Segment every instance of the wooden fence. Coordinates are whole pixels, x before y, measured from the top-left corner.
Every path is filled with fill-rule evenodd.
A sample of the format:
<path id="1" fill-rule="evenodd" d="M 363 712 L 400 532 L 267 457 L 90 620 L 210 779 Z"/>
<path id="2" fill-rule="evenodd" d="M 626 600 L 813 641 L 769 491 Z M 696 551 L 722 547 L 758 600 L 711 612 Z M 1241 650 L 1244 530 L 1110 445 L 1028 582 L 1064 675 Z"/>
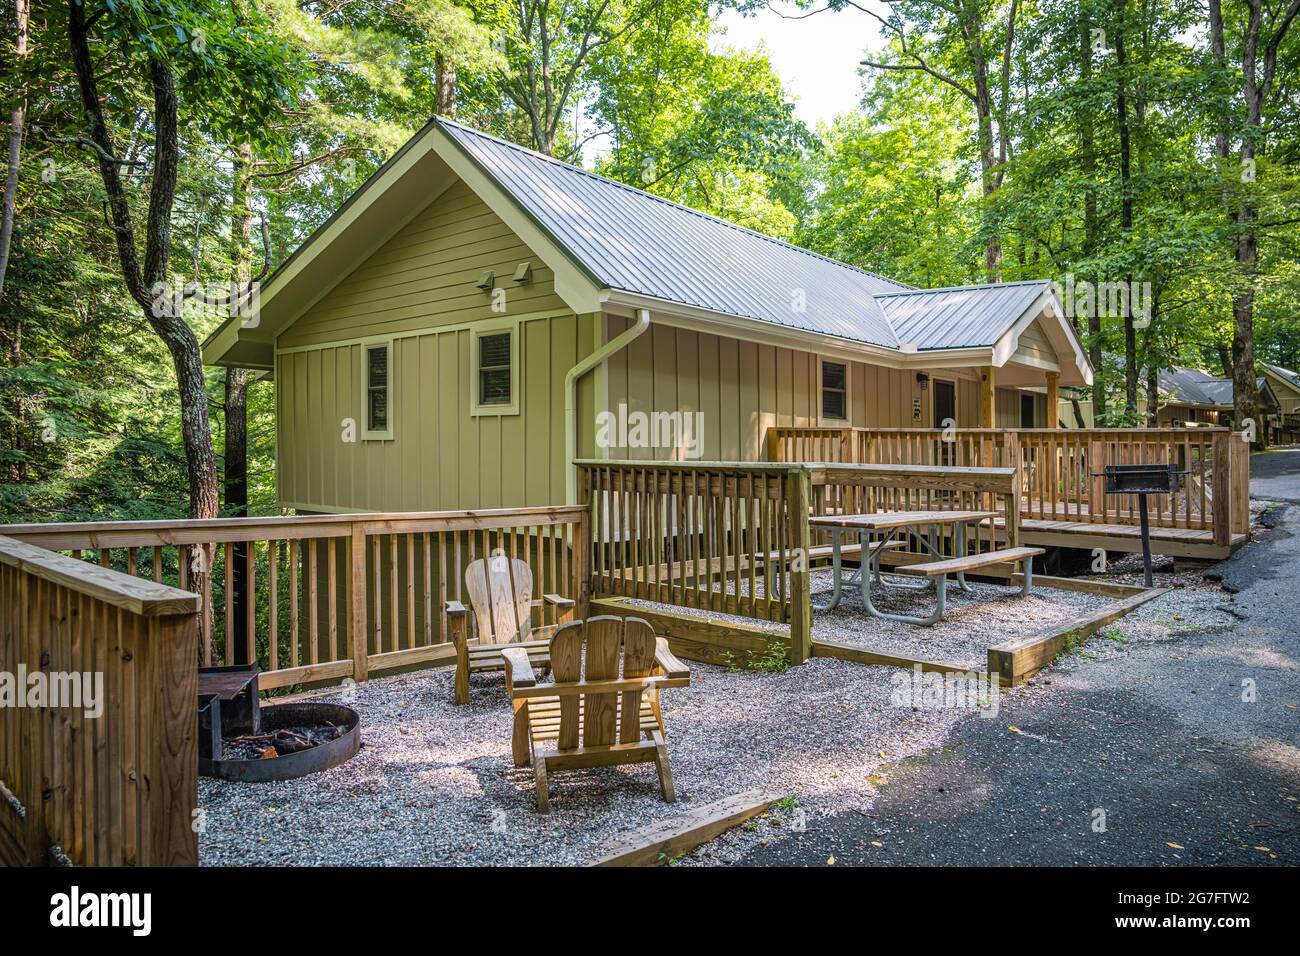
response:
<path id="1" fill-rule="evenodd" d="M 842 462 L 953 467 L 1011 467 L 1018 470 L 1021 518 L 1091 524 L 1138 524 L 1137 496 L 1107 496 L 1100 473 L 1107 464 L 1176 463 L 1185 473 L 1183 490 L 1175 495 L 1149 495 L 1151 526 L 1214 531 L 1216 543 L 1227 544 L 1231 535 L 1248 531 L 1249 445 L 1238 435 L 1221 428 L 1043 429 L 897 429 L 784 427 L 768 429 L 767 456 L 774 462 Z M 1215 488 L 1226 490 L 1216 497 Z"/>
<path id="2" fill-rule="evenodd" d="M 0 865 L 195 865 L 197 845 L 194 823 L 198 753 L 195 708 L 197 690 L 198 596 L 150 581 L 144 581 L 0 536 L 0 679 L 7 679 L 13 696 L 0 702 Z M 45 698 L 30 700 L 28 687 L 44 685 Z M 19 678 L 39 674 L 35 684 Z"/>
<path id="3" fill-rule="evenodd" d="M 203 663 L 232 663 L 237 635 L 245 644 L 239 658 L 258 662 L 264 671 L 259 684 L 267 689 L 348 677 L 364 681 L 370 672 L 420 664 L 449 663 L 454 657 L 444 611 L 447 600 L 463 600 L 463 572 L 468 563 L 497 551 L 527 560 L 535 575 L 535 594 L 558 593 L 585 605 L 586 508 L 563 506 L 479 511 L 220 519 L 200 521 L 110 522 L 0 526 L 0 533 L 80 560 L 79 567 L 96 564 L 200 594 L 200 644 Z M 236 628 L 235 571 L 240 564 L 247 581 L 243 628 Z"/>
<path id="4" fill-rule="evenodd" d="M 808 576 L 806 562 L 793 559 L 808 548 L 809 484 L 806 468 L 738 463 L 669 463 L 587 460 L 578 462 L 583 504 L 590 509 L 593 535 L 591 578 L 592 597 L 635 598 L 680 607 L 790 624 L 792 657 L 797 663 L 807 658 L 809 637 Z M 727 626 L 715 627 L 725 637 Z"/>

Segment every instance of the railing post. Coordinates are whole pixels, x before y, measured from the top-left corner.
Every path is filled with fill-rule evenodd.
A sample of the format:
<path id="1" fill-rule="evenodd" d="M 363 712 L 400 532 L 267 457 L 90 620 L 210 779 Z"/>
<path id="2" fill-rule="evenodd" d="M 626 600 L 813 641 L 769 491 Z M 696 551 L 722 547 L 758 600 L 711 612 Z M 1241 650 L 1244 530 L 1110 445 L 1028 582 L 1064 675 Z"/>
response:
<path id="1" fill-rule="evenodd" d="M 366 543 L 364 524 L 359 520 L 351 524 L 349 555 L 351 571 L 348 588 L 349 625 L 348 630 L 348 648 L 353 664 L 353 679 L 359 682 L 367 680 L 368 674 Z"/>
<path id="2" fill-rule="evenodd" d="M 1236 437 L 1230 432 L 1217 432 L 1213 435 L 1211 444 L 1212 458 L 1212 528 L 1214 545 L 1224 547 L 1230 546 L 1232 526 L 1231 448 L 1230 444 Z"/>
<path id="3" fill-rule="evenodd" d="M 1092 439 L 1089 443 L 1088 460 L 1087 464 L 1089 475 L 1088 483 L 1089 491 L 1089 507 L 1088 522 L 1104 522 L 1107 510 L 1104 478 L 1102 474 L 1105 464 L 1105 454 L 1106 442 Z"/>
<path id="4" fill-rule="evenodd" d="M 812 619 L 811 596 L 811 569 L 808 555 L 811 537 L 809 521 L 811 491 L 809 470 L 801 467 L 789 472 L 787 482 L 788 517 L 793 555 L 790 577 L 790 603 L 791 661 L 797 664 L 805 662 L 811 654 L 811 633 Z"/>
<path id="5" fill-rule="evenodd" d="M 1003 437 L 1003 466 L 1013 468 L 1015 472 L 1012 481 L 1012 494 L 1015 507 L 1011 509 L 1017 514 L 1017 534 L 1021 508 L 1029 505 L 1029 490 L 1026 485 L 1027 477 L 1022 460 L 1018 433 L 1008 430 Z M 1016 542 L 1010 546 L 1017 546 Z M 1024 501 L 1022 506 L 1022 494 Z"/>
<path id="6" fill-rule="evenodd" d="M 775 462 L 783 460 L 783 446 L 781 437 L 776 427 L 772 426 L 768 428 L 766 435 L 767 457 L 769 461 Z"/>
<path id="7" fill-rule="evenodd" d="M 573 558 L 575 620 L 585 620 L 589 615 L 593 576 L 592 555 L 591 492 L 587 468 L 578 467 L 578 503 L 584 508 L 574 529 Z"/>
<path id="8" fill-rule="evenodd" d="M 156 741 L 161 802 L 160 809 L 154 820 L 157 856 L 150 864 L 169 866 L 198 866 L 198 849 L 194 815 L 197 804 L 198 737 L 195 715 L 195 703 L 198 692 L 198 617 L 191 613 L 160 617 L 151 622 L 149 638 L 158 646 L 160 683 L 156 690 L 161 696 L 161 739 Z"/>
<path id="9" fill-rule="evenodd" d="M 1232 434 L 1230 469 L 1230 478 L 1234 502 L 1233 517 L 1231 527 L 1232 533 L 1248 533 L 1250 528 L 1250 494 L 1249 490 L 1250 474 L 1250 443 L 1246 441 L 1244 433 Z"/>

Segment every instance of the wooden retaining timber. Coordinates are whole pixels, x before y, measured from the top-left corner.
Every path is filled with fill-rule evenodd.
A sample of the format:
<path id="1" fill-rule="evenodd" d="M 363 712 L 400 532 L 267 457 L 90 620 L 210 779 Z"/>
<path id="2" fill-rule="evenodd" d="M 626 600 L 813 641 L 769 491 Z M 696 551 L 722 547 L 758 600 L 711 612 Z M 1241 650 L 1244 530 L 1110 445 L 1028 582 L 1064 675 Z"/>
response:
<path id="1" fill-rule="evenodd" d="M 1124 616 L 1141 605 L 1168 592 L 1169 588 L 1153 588 L 1128 597 L 1083 619 L 1070 622 L 1039 633 L 1003 643 L 990 648 L 988 652 L 988 673 L 998 673 L 1000 683 L 1008 687 L 1021 684 L 1053 661 L 1064 650 Z"/>
<path id="2" fill-rule="evenodd" d="M 27 686 L 13 688 L 25 698 L 0 707 L 0 865 L 43 865 L 66 860 L 78 865 L 196 865 L 197 839 L 193 828 L 198 762 L 196 717 L 199 596 L 67 557 L 6 537 L 0 537 L 0 672 L 10 675 L 42 673 L 51 691 L 57 682 L 65 694 L 75 679 L 84 693 L 88 676 L 95 706 L 84 698 L 26 706 Z"/>
<path id="3" fill-rule="evenodd" d="M 765 811 L 782 798 L 782 794 L 775 791 L 753 790 L 710 803 L 688 813 L 667 819 L 612 841 L 604 847 L 604 855 L 589 866 L 602 867 L 637 867 L 666 865 L 676 857 L 689 852 L 735 826 Z"/>
<path id="4" fill-rule="evenodd" d="M 608 598 L 596 597 L 591 602 L 592 613 L 628 617 L 640 617 L 650 622 L 656 633 L 667 638 L 674 654 L 685 659 L 724 666 L 743 665 L 750 654 L 761 655 L 769 653 L 774 645 L 783 645 L 789 654 L 792 642 L 789 631 L 779 632 L 760 625 L 713 619 L 697 614 L 677 613 L 667 609 L 649 608 L 631 603 L 628 598 Z"/>
<path id="5" fill-rule="evenodd" d="M 252 599 L 243 610 L 241 659 L 255 660 L 263 669 L 259 686 L 270 689 L 348 678 L 363 680 L 370 674 L 403 667 L 442 664 L 454 656 L 444 611 L 447 600 L 461 600 L 465 565 L 494 551 L 528 560 L 540 588 L 583 602 L 587 594 L 587 509 L 577 506 L 532 508 L 396 514 L 316 515 L 183 521 L 104 522 L 0 526 L 0 533 L 42 548 L 70 552 L 80 575 L 100 565 L 200 594 L 201 660 L 206 664 L 235 662 L 235 567 L 241 563 Z"/>

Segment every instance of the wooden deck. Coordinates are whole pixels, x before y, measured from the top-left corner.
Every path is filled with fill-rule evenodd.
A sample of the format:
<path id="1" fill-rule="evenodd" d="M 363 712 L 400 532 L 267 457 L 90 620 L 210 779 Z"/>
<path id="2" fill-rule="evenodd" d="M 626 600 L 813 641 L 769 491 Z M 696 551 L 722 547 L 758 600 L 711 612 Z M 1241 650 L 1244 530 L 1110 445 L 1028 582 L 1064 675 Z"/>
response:
<path id="1" fill-rule="evenodd" d="M 1174 495 L 1150 495 L 1148 501 L 1153 553 L 1220 561 L 1249 540 L 1249 446 L 1240 435 L 1225 428 L 1049 429 L 886 429 L 862 428 L 771 427 L 767 435 L 767 454 L 774 461 L 808 462 L 814 471 L 824 463 L 938 466 L 956 476 L 967 466 L 1015 469 L 1019 518 L 1019 544 L 1134 553 L 1141 550 L 1137 495 L 1107 495 L 1102 474 L 1107 464 L 1176 463 L 1184 474 L 1182 491 Z M 997 523 L 1005 541 L 1005 521 Z"/>
<path id="2" fill-rule="evenodd" d="M 1142 548 L 1140 529 L 1137 525 L 1020 518 L 1020 539 L 1023 544 L 1047 547 L 1063 547 L 1090 550 L 1098 548 L 1114 552 L 1140 552 Z M 1249 534 L 1238 532 L 1233 534 L 1229 546 L 1215 545 L 1214 531 L 1186 528 L 1152 527 L 1150 531 L 1152 553 L 1204 560 L 1221 560 L 1249 541 Z M 994 524 L 1001 531 L 1006 522 L 999 517 Z"/>

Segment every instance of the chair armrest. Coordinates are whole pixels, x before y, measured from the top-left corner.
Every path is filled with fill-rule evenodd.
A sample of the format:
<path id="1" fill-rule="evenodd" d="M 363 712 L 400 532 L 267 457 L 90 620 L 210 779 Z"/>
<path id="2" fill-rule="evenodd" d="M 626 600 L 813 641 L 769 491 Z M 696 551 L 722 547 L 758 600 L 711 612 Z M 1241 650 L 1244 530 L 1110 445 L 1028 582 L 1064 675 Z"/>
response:
<path id="1" fill-rule="evenodd" d="M 536 685 L 536 679 L 529 660 L 526 648 L 518 646 L 504 646 L 501 651 L 505 664 L 507 683 L 512 690 L 516 687 L 532 687 Z"/>
<path id="2" fill-rule="evenodd" d="M 549 593 L 544 595 L 545 602 L 555 608 L 555 621 L 560 624 L 566 624 L 571 621 L 575 605 L 575 601 L 555 593 Z"/>
<path id="3" fill-rule="evenodd" d="M 690 678 L 690 672 L 686 665 L 673 655 L 669 647 L 668 641 L 662 637 L 656 637 L 656 662 L 663 671 L 665 676 L 669 678 Z"/>
<path id="4" fill-rule="evenodd" d="M 451 642 L 459 647 L 466 643 L 466 609 L 460 601 L 447 601 L 445 608 L 448 621 Z"/>

